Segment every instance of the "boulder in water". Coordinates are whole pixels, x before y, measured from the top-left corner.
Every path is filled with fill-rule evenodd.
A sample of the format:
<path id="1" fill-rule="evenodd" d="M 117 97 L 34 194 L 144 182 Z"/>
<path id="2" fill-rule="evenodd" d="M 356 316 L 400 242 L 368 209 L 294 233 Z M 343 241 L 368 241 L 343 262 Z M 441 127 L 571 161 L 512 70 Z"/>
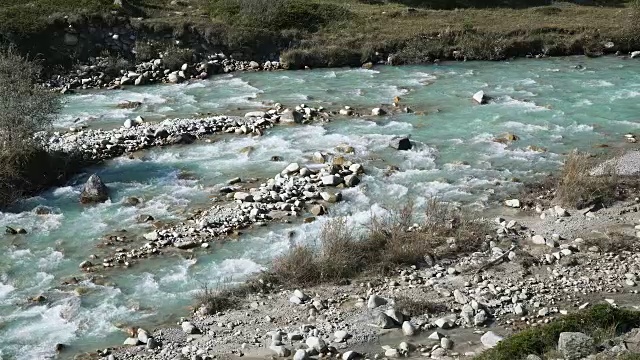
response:
<path id="1" fill-rule="evenodd" d="M 488 99 L 483 90 L 480 91 L 476 92 L 473 96 L 473 100 L 480 104 L 486 104 Z"/>
<path id="2" fill-rule="evenodd" d="M 390 147 L 394 148 L 394 149 L 403 151 L 412 149 L 412 144 L 408 137 L 395 137 L 389 142 Z"/>
<path id="3" fill-rule="evenodd" d="M 85 184 L 82 192 L 80 198 L 80 202 L 84 204 L 89 203 L 105 202 L 109 198 L 108 193 L 108 188 L 96 174 L 92 174 L 89 178 Z"/>
<path id="4" fill-rule="evenodd" d="M 635 58 L 640 58 L 640 51 L 634 51 L 631 53 L 631 57 L 632 59 Z"/>

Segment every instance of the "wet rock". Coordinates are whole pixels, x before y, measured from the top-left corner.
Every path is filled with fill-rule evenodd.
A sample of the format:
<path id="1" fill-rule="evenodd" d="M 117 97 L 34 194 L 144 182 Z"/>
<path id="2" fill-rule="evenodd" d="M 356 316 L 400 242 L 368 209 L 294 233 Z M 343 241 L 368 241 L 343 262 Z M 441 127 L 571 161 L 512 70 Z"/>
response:
<path id="1" fill-rule="evenodd" d="M 245 114 L 245 118 L 255 117 L 258 118 L 264 118 L 266 115 L 266 113 L 262 111 L 252 111 L 254 112 L 249 112 Z"/>
<path id="2" fill-rule="evenodd" d="M 285 110 L 285 111 L 280 114 L 280 122 L 285 123 L 301 123 L 304 119 L 304 115 L 300 112 L 288 109 Z"/>
<path id="3" fill-rule="evenodd" d="M 19 232 L 15 229 L 9 226 L 6 226 L 5 229 L 5 233 L 11 235 L 17 235 L 18 233 Z"/>
<path id="4" fill-rule="evenodd" d="M 473 100 L 479 104 L 486 104 L 488 99 L 483 90 L 477 92 L 472 96 Z"/>
<path id="5" fill-rule="evenodd" d="M 342 194 L 338 192 L 339 193 L 325 192 L 321 192 L 320 195 L 323 200 L 329 203 L 334 203 L 338 202 L 342 200 Z"/>
<path id="6" fill-rule="evenodd" d="M 591 354 L 595 350 L 593 338 L 583 333 L 577 332 L 564 332 L 560 334 L 558 342 L 558 351 L 560 351 L 566 360 L 576 360 L 581 359 Z"/>
<path id="7" fill-rule="evenodd" d="M 325 207 L 321 205 L 315 205 L 311 208 L 310 213 L 316 216 L 320 216 L 325 214 L 326 212 Z"/>
<path id="8" fill-rule="evenodd" d="M 80 198 L 80 202 L 84 204 L 91 203 L 103 202 L 109 199 L 107 186 L 103 183 L 99 176 L 93 173 L 89 178 L 85 184 L 82 192 Z"/>
<path id="9" fill-rule="evenodd" d="M 349 187 L 353 187 L 359 184 L 360 183 L 360 179 L 355 175 L 347 175 L 349 176 L 345 176 L 344 181 L 345 185 Z"/>
<path id="10" fill-rule="evenodd" d="M 334 175 L 328 175 L 321 178 L 322 184 L 326 186 L 336 186 L 342 183 L 344 179 L 338 176 Z"/>
<path id="11" fill-rule="evenodd" d="M 636 58 L 640 58 L 640 51 L 633 51 L 630 56 L 632 59 Z"/>
<path id="12" fill-rule="evenodd" d="M 402 151 L 410 150 L 413 146 L 409 138 L 410 137 L 395 137 L 390 140 L 389 146 L 397 150 Z"/>
<path id="13" fill-rule="evenodd" d="M 375 116 L 382 116 L 386 115 L 386 111 L 380 108 L 376 108 L 372 109 L 372 115 Z"/>
<path id="14" fill-rule="evenodd" d="M 86 269 L 91 267 L 94 265 L 89 261 L 84 261 L 80 263 L 79 267 L 82 269 Z"/>
<path id="15" fill-rule="evenodd" d="M 136 206 L 140 204 L 141 202 L 141 200 L 139 198 L 135 197 L 129 197 L 125 199 L 124 204 L 130 206 Z"/>
<path id="16" fill-rule="evenodd" d="M 138 215 L 136 219 L 138 223 L 139 222 L 142 223 L 147 222 L 154 221 L 154 217 L 150 215 L 146 214 L 140 214 L 142 215 Z"/>

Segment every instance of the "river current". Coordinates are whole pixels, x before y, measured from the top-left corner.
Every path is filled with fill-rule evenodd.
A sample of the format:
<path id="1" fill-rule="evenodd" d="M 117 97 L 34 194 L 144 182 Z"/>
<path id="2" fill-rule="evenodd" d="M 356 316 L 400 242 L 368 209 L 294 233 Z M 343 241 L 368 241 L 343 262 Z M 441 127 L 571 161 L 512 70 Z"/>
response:
<path id="1" fill-rule="evenodd" d="M 200 113 L 235 114 L 264 109 L 277 102 L 292 107 L 302 103 L 337 110 L 346 104 L 368 115 L 373 107 L 390 105 L 396 95 L 415 112 L 376 117 L 334 117 L 330 123 L 275 127 L 259 138 L 228 136 L 212 142 L 150 150 L 133 158 L 116 158 L 75 178 L 66 185 L 25 200 L 0 216 L 0 225 L 26 228 L 28 235 L 2 236 L 0 245 L 0 359 L 51 359 L 57 342 L 69 345 L 62 358 L 81 352 L 121 344 L 126 337 L 121 328 L 129 326 L 157 327 L 187 314 L 195 292 L 205 284 L 236 282 L 263 268 L 294 241 L 314 242 L 325 218 L 309 224 L 278 224 L 242 235 L 239 239 L 205 251 L 144 261 L 127 270 L 115 270 L 96 282 L 85 280 L 73 286 L 61 286 L 62 281 L 81 274 L 78 264 L 95 253 L 101 237 L 120 228 L 135 232 L 149 231 L 149 225 L 136 223 L 136 216 L 147 213 L 164 222 L 184 219 L 193 208 L 204 206 L 223 184 L 234 176 L 263 178 L 273 176 L 291 162 L 308 163 L 314 151 L 338 153 L 339 145 L 350 145 L 367 172 L 360 186 L 343 191 L 345 201 L 330 208 L 330 216 L 346 216 L 355 224 L 365 224 L 372 213 L 382 213 L 411 199 L 419 206 L 432 197 L 483 208 L 494 208 L 496 199 L 518 190 L 522 183 L 558 169 L 565 154 L 572 150 L 599 151 L 598 145 L 622 146 L 625 134 L 638 132 L 640 125 L 640 61 L 608 57 L 596 59 L 567 58 L 505 62 L 477 62 L 366 69 L 333 69 L 291 72 L 238 73 L 187 84 L 129 88 L 125 90 L 83 92 L 66 97 L 63 112 L 55 125 L 62 128 L 84 124 L 94 128 L 113 128 L 138 115 L 152 122 L 175 117 L 190 117 Z M 78 201 L 83 181 L 93 172 L 99 174 L 111 189 L 111 201 L 93 206 L 82 206 Z M 387 147 L 393 135 L 410 135 L 415 145 L 411 151 L 399 152 Z M 494 99 L 487 105 L 475 105 L 470 96 L 480 89 Z M 119 109 L 117 103 L 139 100 L 142 104 L 138 109 Z M 517 135 L 519 140 L 504 144 L 493 139 L 508 133 Z M 124 206 L 124 200 L 132 195 L 143 199 L 142 206 Z M 54 210 L 51 215 L 38 215 L 32 210 L 41 204 Z M 35 305 L 27 300 L 42 293 L 47 300 Z M 396 166 L 399 171 L 385 175 L 387 166 Z M 269 161 L 273 155 L 283 157 L 283 162 Z"/>

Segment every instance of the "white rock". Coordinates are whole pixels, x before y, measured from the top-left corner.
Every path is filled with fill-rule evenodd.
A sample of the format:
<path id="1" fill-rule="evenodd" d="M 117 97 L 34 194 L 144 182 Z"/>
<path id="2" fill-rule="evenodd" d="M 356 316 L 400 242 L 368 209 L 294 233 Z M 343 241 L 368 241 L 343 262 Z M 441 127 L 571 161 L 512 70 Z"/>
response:
<path id="1" fill-rule="evenodd" d="M 326 346 L 326 344 L 321 338 L 312 336 L 307 338 L 305 342 L 308 347 L 314 349 L 319 352 L 323 352 L 322 351 Z"/>
<path id="2" fill-rule="evenodd" d="M 300 349 L 296 351 L 293 357 L 293 360 L 306 360 L 309 358 L 307 353 L 305 350 L 301 349 Z"/>
<path id="3" fill-rule="evenodd" d="M 402 325 L 402 331 L 405 336 L 413 336 L 415 333 L 415 327 L 408 321 L 404 321 Z"/>
<path id="4" fill-rule="evenodd" d="M 640 51 L 633 51 L 631 54 L 631 58 L 640 58 Z"/>
<path id="5" fill-rule="evenodd" d="M 262 118 L 265 117 L 266 113 L 262 111 L 252 111 L 254 112 L 249 112 L 245 114 L 246 119 L 247 118 L 254 117 Z"/>
<path id="6" fill-rule="evenodd" d="M 441 339 L 440 346 L 444 349 L 449 350 L 453 348 L 453 341 L 446 337 Z"/>
<path id="7" fill-rule="evenodd" d="M 473 100 L 480 104 L 486 104 L 487 100 L 484 91 L 480 90 L 473 95 Z"/>
<path id="8" fill-rule="evenodd" d="M 371 295 L 368 300 L 368 301 L 367 305 L 369 309 L 373 309 L 383 305 L 387 305 L 387 300 L 379 296 L 375 295 Z"/>
<path id="9" fill-rule="evenodd" d="M 291 163 L 284 169 L 284 173 L 288 174 L 292 174 L 298 172 L 300 169 L 300 167 L 298 163 Z"/>
<path id="10" fill-rule="evenodd" d="M 186 322 L 182 322 L 181 326 L 183 331 L 188 334 L 195 334 L 199 333 L 199 331 L 191 322 L 185 321 Z"/>
<path id="11" fill-rule="evenodd" d="M 387 112 L 380 108 L 376 108 L 372 109 L 372 115 L 375 116 L 382 116 L 386 114 L 386 113 Z"/>
<path id="12" fill-rule="evenodd" d="M 496 346 L 498 343 L 504 339 L 503 337 L 497 334 L 492 331 L 489 331 L 482 335 L 481 339 L 480 339 L 483 345 L 488 348 L 492 348 Z"/>
<path id="13" fill-rule="evenodd" d="M 300 300 L 305 301 L 309 299 L 309 297 L 300 290 L 298 289 L 296 289 L 293 295 L 299 298 Z"/>
<path id="14" fill-rule="evenodd" d="M 352 360 L 360 356 L 360 354 L 354 351 L 348 351 L 342 354 L 342 360 Z"/>
<path id="15" fill-rule="evenodd" d="M 343 330 L 339 330 L 335 332 L 334 335 L 336 342 L 342 342 L 348 338 L 349 336 L 348 332 Z"/>
<path id="16" fill-rule="evenodd" d="M 534 235 L 531 239 L 533 243 L 533 244 L 540 245 L 544 245 L 546 244 L 546 240 L 543 236 L 539 235 Z"/>
<path id="17" fill-rule="evenodd" d="M 521 204 L 519 200 L 517 199 L 508 199 L 510 200 L 505 200 L 505 205 L 509 207 L 516 208 L 520 208 Z"/>
<path id="18" fill-rule="evenodd" d="M 428 339 L 432 340 L 436 340 L 439 341 L 445 336 L 440 333 L 436 331 L 435 331 L 429 335 Z"/>

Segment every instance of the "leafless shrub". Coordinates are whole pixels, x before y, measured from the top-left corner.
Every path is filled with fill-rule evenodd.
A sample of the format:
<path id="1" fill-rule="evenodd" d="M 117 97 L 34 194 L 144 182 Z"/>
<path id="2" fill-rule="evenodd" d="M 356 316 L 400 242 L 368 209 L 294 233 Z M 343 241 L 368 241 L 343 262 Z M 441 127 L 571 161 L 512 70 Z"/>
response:
<path id="1" fill-rule="evenodd" d="M 591 155 L 574 151 L 567 156 L 557 187 L 555 200 L 559 205 L 580 209 L 595 204 L 600 204 L 607 205 L 613 203 L 616 198 L 616 188 L 619 179 L 614 170 L 606 171 L 606 175 L 596 176 L 591 176 L 590 173 L 596 164 L 593 157 Z"/>

